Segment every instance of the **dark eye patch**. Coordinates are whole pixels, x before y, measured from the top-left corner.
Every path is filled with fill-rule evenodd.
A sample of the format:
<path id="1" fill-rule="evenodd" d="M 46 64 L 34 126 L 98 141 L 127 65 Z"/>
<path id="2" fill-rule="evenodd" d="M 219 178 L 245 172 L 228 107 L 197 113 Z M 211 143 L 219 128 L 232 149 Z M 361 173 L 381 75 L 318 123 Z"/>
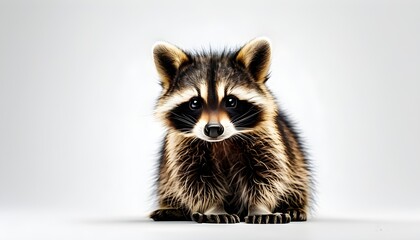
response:
<path id="1" fill-rule="evenodd" d="M 168 113 L 168 118 L 172 126 L 176 129 L 182 132 L 190 133 L 192 129 L 193 129 L 199 118 L 202 112 L 202 109 L 197 109 L 195 110 L 190 108 L 190 101 L 182 103 Z"/>
<path id="2" fill-rule="evenodd" d="M 225 108 L 233 124 L 238 130 L 242 128 L 250 128 L 255 127 L 262 117 L 261 108 L 245 100 L 241 100 L 237 99 L 236 102 L 236 107 L 234 108 Z"/>

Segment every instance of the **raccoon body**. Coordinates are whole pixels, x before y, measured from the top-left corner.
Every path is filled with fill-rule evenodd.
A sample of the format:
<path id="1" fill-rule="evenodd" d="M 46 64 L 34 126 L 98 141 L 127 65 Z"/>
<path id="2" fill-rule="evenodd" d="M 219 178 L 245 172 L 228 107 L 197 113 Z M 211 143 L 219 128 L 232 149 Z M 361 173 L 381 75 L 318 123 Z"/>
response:
<path id="1" fill-rule="evenodd" d="M 310 170 L 299 139 L 291 124 L 278 106 L 273 96 L 266 86 L 271 56 L 270 42 L 263 37 L 251 41 L 236 51 L 189 53 L 167 43 L 157 43 L 154 48 L 154 59 L 160 77 L 163 90 L 156 104 L 155 113 L 166 127 L 166 135 L 162 146 L 157 183 L 159 207 L 149 216 L 156 221 L 191 220 L 202 223 L 236 223 L 243 221 L 250 223 L 287 223 L 291 221 L 303 221 L 307 219 L 310 192 Z"/>

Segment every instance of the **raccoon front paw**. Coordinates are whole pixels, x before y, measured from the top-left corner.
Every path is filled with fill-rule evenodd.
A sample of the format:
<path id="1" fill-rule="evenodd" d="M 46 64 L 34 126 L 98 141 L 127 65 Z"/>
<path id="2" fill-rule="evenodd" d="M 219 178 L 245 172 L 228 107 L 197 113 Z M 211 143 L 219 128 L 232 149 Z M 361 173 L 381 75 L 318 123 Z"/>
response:
<path id="1" fill-rule="evenodd" d="M 289 211 L 292 221 L 306 221 L 307 219 L 307 214 L 305 212 L 298 210 L 291 210 Z"/>
<path id="2" fill-rule="evenodd" d="M 222 224 L 239 223 L 240 221 L 240 217 L 235 214 L 204 214 L 197 212 L 196 212 L 191 215 L 192 220 L 198 223 L 211 223 Z"/>
<path id="3" fill-rule="evenodd" d="M 245 223 L 252 224 L 283 224 L 290 223 L 291 219 L 290 215 L 287 213 L 273 213 L 271 214 L 254 215 L 246 216 L 245 219 Z"/>
<path id="4" fill-rule="evenodd" d="M 159 209 L 154 211 L 150 214 L 150 218 L 151 218 L 155 221 L 187 221 L 188 219 L 184 214 L 184 212 L 180 209 Z"/>

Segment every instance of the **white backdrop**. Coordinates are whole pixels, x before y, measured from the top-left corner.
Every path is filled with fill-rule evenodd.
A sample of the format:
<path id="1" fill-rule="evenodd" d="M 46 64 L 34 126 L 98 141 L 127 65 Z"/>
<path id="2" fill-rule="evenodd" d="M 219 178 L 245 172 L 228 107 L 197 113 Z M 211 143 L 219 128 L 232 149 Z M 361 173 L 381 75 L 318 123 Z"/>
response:
<path id="1" fill-rule="evenodd" d="M 152 180 L 163 130 L 152 116 L 154 102 L 160 91 L 151 53 L 152 45 L 159 40 L 165 40 L 186 49 L 231 46 L 240 46 L 252 38 L 264 35 L 271 39 L 273 46 L 272 76 L 268 84 L 285 110 L 295 119 L 306 140 L 316 174 L 317 204 L 316 211 L 318 215 L 353 217 L 399 216 L 420 217 L 420 126 L 420 2 L 414 1 L 204 1 L 3 1 L 0 7 L 0 211 L 29 209 L 39 211 L 49 210 L 78 211 L 115 215 L 143 216 L 153 209 Z"/>

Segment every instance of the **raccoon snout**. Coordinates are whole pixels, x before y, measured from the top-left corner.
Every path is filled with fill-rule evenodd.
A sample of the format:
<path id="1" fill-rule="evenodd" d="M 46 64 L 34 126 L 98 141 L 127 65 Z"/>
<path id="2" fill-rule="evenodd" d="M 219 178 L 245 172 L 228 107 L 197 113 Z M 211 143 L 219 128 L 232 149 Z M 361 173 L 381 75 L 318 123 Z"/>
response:
<path id="1" fill-rule="evenodd" d="M 209 136 L 207 137 L 215 138 L 223 134 L 224 130 L 223 126 L 219 124 L 206 124 L 204 130 L 205 135 Z"/>

